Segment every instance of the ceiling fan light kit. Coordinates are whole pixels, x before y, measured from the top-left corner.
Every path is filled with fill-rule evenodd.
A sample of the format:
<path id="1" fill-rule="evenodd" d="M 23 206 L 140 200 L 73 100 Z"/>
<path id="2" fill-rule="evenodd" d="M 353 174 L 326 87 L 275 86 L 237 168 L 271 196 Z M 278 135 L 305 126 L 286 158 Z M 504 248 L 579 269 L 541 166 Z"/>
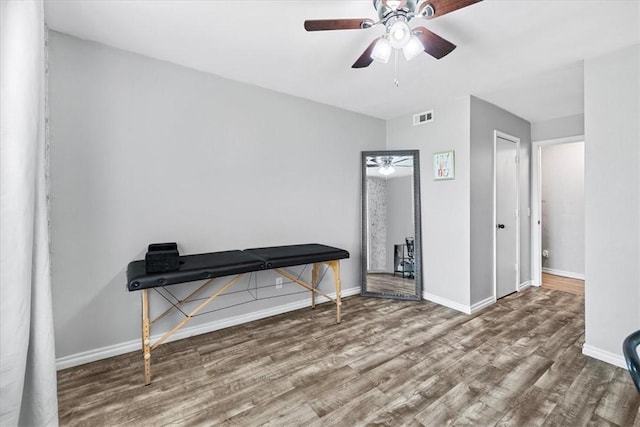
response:
<path id="1" fill-rule="evenodd" d="M 406 156 L 376 156 L 378 157 L 367 158 L 366 168 L 377 168 L 377 172 L 381 175 L 386 177 L 393 174 L 398 170 L 397 168 L 413 168 L 413 163 L 410 157 Z"/>
<path id="2" fill-rule="evenodd" d="M 395 172 L 395 168 L 392 164 L 388 163 L 384 163 L 379 169 L 379 173 L 385 176 L 387 176 L 392 174 Z"/>
<path id="3" fill-rule="evenodd" d="M 386 63 L 388 62 L 391 55 L 392 49 L 392 45 L 386 37 L 382 37 L 376 42 L 370 57 L 377 62 Z"/>
<path id="4" fill-rule="evenodd" d="M 395 49 L 400 49 L 404 47 L 409 41 L 412 35 L 411 30 L 405 19 L 398 17 L 392 22 L 388 20 L 387 27 L 387 32 L 391 46 Z"/>
<path id="5" fill-rule="evenodd" d="M 402 49 L 403 53 L 407 61 L 411 60 L 418 56 L 424 49 L 423 45 L 418 37 L 412 34 L 409 40 L 406 45 Z"/>
<path id="6" fill-rule="evenodd" d="M 369 66 L 373 61 L 387 63 L 392 53 L 392 49 L 401 50 L 408 61 L 416 57 L 423 51 L 437 59 L 441 59 L 456 48 L 454 44 L 423 27 L 410 28 L 409 22 L 414 18 L 432 19 L 476 3 L 482 0 L 373 0 L 373 4 L 378 16 L 378 22 L 368 18 L 356 19 L 336 19 L 306 20 L 304 26 L 307 31 L 317 31 L 351 29 L 367 29 L 382 24 L 385 28 L 385 34 L 372 42 L 352 66 L 352 68 L 363 68 Z"/>

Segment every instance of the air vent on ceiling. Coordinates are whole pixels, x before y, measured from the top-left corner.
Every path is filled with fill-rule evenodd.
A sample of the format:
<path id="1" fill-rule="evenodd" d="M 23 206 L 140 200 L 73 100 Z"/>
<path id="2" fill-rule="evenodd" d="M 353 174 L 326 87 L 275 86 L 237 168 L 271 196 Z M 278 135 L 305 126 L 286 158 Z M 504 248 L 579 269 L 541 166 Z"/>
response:
<path id="1" fill-rule="evenodd" d="M 433 121 L 433 110 L 423 112 L 419 113 L 413 115 L 413 125 L 415 126 L 419 125 Z"/>

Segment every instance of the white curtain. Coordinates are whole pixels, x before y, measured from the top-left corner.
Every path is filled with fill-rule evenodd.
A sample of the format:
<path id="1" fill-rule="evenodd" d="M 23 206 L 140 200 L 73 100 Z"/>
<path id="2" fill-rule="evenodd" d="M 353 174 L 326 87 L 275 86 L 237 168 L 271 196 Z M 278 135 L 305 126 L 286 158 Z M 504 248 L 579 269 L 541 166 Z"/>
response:
<path id="1" fill-rule="evenodd" d="M 0 426 L 49 426 L 58 424 L 57 409 L 56 380 L 49 253 L 47 191 L 46 104 L 46 33 L 42 0 L 0 0 L 0 98 L 0 314 Z"/>

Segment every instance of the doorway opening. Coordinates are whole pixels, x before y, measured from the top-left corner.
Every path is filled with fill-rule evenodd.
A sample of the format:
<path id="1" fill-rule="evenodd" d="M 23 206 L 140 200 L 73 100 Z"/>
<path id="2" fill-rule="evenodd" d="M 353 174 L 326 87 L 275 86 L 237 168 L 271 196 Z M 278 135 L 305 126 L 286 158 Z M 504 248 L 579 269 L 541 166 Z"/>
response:
<path id="1" fill-rule="evenodd" d="M 543 141 L 532 142 L 532 261 L 533 286 L 543 286 L 584 296 L 584 135 Z"/>

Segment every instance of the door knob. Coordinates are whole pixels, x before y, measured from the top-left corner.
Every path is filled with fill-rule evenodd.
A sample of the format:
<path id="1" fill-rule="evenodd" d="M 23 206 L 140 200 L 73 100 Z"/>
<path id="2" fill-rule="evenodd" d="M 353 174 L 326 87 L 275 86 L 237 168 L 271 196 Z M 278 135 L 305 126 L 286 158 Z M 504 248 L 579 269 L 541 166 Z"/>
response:
<path id="1" fill-rule="evenodd" d="M 503 224 L 497 224 L 497 225 L 496 227 L 500 229 L 504 229 L 505 227 L 505 225 Z"/>

